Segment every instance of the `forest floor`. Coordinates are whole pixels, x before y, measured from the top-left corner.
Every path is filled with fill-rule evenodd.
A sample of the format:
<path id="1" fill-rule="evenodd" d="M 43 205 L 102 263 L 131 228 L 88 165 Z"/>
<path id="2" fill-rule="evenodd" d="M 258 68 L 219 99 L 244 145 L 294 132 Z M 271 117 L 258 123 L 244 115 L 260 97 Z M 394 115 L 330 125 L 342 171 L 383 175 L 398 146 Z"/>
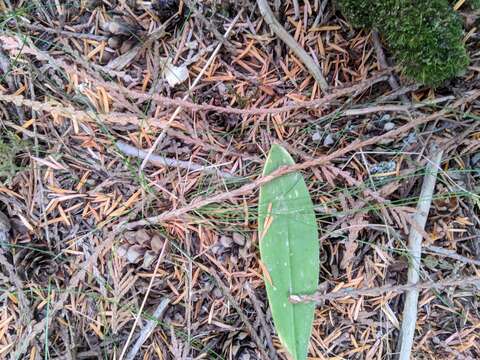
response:
<path id="1" fill-rule="evenodd" d="M 282 2 L 277 14 L 282 25 L 319 65 L 329 86 L 326 94 L 285 44 L 272 34 L 253 0 L 182 2 L 179 9 L 175 1 L 0 1 L 0 207 L 1 265 L 0 358 L 14 359 L 286 359 L 269 312 L 259 258 L 257 224 L 258 183 L 269 147 L 275 143 L 283 145 L 300 165 L 315 158 L 315 164 L 302 171 L 313 200 L 320 230 L 322 291 L 327 295 L 345 289 L 367 289 L 406 284 L 408 263 L 407 237 L 414 227 L 423 236 L 422 281 L 455 281 L 455 286 L 421 290 L 413 351 L 414 359 L 480 359 L 480 290 L 467 280 L 480 275 L 480 16 L 461 6 L 458 11 L 465 22 L 465 41 L 472 61 L 466 73 L 434 90 L 405 80 L 376 33 L 352 28 L 329 1 Z M 328 299 L 317 306 L 309 351 L 311 359 L 394 359 L 405 300 L 402 292 L 386 291 L 379 293 Z M 443 154 L 425 231 L 413 222 L 426 167 L 440 150 Z M 141 157 L 155 144 L 152 155 L 143 165 Z"/>

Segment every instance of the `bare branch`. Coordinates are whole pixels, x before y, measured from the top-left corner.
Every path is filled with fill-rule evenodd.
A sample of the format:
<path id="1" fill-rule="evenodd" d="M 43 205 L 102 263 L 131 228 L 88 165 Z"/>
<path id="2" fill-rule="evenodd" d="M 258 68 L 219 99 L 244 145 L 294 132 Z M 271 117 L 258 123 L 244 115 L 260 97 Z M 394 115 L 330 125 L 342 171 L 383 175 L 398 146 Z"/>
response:
<path id="1" fill-rule="evenodd" d="M 198 171 L 207 173 L 212 174 L 217 174 L 225 178 L 234 178 L 230 173 L 224 172 L 217 170 L 217 166 L 204 166 L 187 161 L 178 160 L 173 158 L 165 157 L 156 154 L 152 154 L 147 161 L 157 166 L 161 166 L 176 167 L 189 170 L 190 171 Z M 142 150 L 121 141 L 117 141 L 116 146 L 122 153 L 128 156 L 136 157 L 142 159 L 146 159 L 147 155 L 146 151 Z"/>
<path id="2" fill-rule="evenodd" d="M 417 211 L 413 217 L 414 222 L 424 231 L 430 208 L 438 172 L 441 162 L 443 152 L 435 143 L 431 149 L 430 153 L 434 159 L 426 165 L 426 172 L 417 207 Z M 407 291 L 405 301 L 402 324 L 399 342 L 399 360 L 405 360 L 410 359 L 416 324 L 418 308 L 418 302 L 419 290 L 414 288 Z M 408 280 L 408 284 L 418 284 L 420 277 L 421 250 L 422 245 L 421 242 L 423 237 L 421 233 L 416 227 L 411 226 L 408 242 L 409 257 Z"/>
<path id="3" fill-rule="evenodd" d="M 449 279 L 437 281 L 432 281 L 413 284 L 401 285 L 388 285 L 374 288 L 344 289 L 326 294 L 321 291 L 311 295 L 294 295 L 290 296 L 290 302 L 295 303 L 300 303 L 313 302 L 321 304 L 325 301 L 329 301 L 346 298 L 355 298 L 361 296 L 378 296 L 390 293 L 401 293 L 407 291 L 415 290 L 434 289 L 438 290 L 454 286 L 480 286 L 480 277 L 475 276 L 457 279 Z"/>

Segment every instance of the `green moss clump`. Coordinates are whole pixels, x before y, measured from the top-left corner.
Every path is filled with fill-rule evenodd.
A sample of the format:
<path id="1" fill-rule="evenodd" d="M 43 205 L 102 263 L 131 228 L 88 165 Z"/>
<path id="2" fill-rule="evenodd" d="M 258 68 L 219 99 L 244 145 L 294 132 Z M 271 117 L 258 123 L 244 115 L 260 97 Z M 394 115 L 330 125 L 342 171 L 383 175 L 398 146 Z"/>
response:
<path id="1" fill-rule="evenodd" d="M 473 9 L 480 9 L 480 0 L 472 0 L 468 1 L 469 6 Z"/>
<path id="2" fill-rule="evenodd" d="M 373 8 L 377 5 L 377 1 L 367 0 L 363 1 L 349 0 L 339 0 L 338 4 L 342 13 L 354 27 L 359 28 L 371 28 L 375 26 L 375 22 L 372 13 Z"/>
<path id="3" fill-rule="evenodd" d="M 369 27 L 377 28 L 384 37 L 398 62 L 402 65 L 403 71 L 406 76 L 430 86 L 437 86 L 463 72 L 469 63 L 469 59 L 464 45 L 462 41 L 463 29 L 459 18 L 450 6 L 447 0 L 369 0 L 361 2 L 354 0 L 338 0 L 341 9 L 346 17 L 354 26 Z"/>

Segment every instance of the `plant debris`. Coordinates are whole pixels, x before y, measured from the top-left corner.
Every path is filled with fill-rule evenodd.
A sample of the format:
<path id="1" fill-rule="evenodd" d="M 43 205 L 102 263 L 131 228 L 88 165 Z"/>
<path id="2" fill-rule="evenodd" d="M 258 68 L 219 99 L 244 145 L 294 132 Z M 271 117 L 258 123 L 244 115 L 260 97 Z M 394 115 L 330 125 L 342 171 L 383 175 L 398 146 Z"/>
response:
<path id="1" fill-rule="evenodd" d="M 3 294 L 1 298 L 0 357 L 20 359 L 118 359 L 122 351 L 127 358 L 158 359 L 287 359 L 275 332 L 263 282 L 265 267 L 259 259 L 257 224 L 258 188 L 273 178 L 292 171 L 301 171 L 314 203 L 321 247 L 320 286 L 308 356 L 319 359 L 390 359 L 395 356 L 405 294 L 396 287 L 405 286 L 410 258 L 406 245 L 412 227 L 421 234 L 423 244 L 417 319 L 411 358 L 479 359 L 480 355 L 478 287 L 456 285 L 463 280 L 475 285 L 480 257 L 480 159 L 480 70 L 478 11 L 471 8 L 475 1 L 452 2 L 457 15 L 465 20 L 462 40 L 471 62 L 458 77 L 434 88 L 405 81 L 400 70 L 391 66 L 389 48 L 383 49 L 380 36 L 352 26 L 330 1 L 267 2 L 279 24 L 312 61 L 328 86 L 327 94 L 290 47 L 271 32 L 255 1 L 207 1 L 195 4 L 185 1 L 13 1 L 0 2 L 2 33 L 0 37 L 0 205 L 0 277 Z M 415 228 L 414 217 L 428 160 L 426 149 L 434 142 L 444 151 L 425 228 Z M 260 176 L 270 145 L 279 143 L 295 158 L 296 166 L 278 169 L 270 178 Z"/>

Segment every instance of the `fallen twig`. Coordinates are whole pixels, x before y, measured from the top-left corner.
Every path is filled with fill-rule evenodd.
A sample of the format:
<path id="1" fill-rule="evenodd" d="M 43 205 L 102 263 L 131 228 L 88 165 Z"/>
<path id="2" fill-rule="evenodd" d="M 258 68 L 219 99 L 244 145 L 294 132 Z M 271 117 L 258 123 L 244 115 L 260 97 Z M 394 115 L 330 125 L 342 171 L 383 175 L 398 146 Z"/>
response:
<path id="1" fill-rule="evenodd" d="M 323 92 L 327 92 L 328 84 L 323 76 L 320 68 L 307 53 L 281 25 L 275 17 L 271 9 L 266 0 L 257 0 L 257 4 L 264 19 L 274 33 L 289 47 L 306 67 L 310 73 L 314 78 Z"/>
<path id="2" fill-rule="evenodd" d="M 297 171 L 303 170 L 326 164 L 333 160 L 350 152 L 376 143 L 381 140 L 397 136 L 406 132 L 410 129 L 438 118 L 446 114 L 448 110 L 443 110 L 434 114 L 416 119 L 399 128 L 378 136 L 362 141 L 356 141 L 330 154 L 294 165 L 281 167 L 269 175 L 261 177 L 256 180 L 230 192 L 226 192 L 207 198 L 198 198 L 194 200 L 186 206 L 182 208 L 165 212 L 161 214 L 125 224 L 123 225 L 128 229 L 132 229 L 141 226 L 153 225 L 180 217 L 192 211 L 213 203 L 226 201 L 250 192 L 280 176 Z M 122 226 L 118 226 L 119 231 Z"/>
<path id="3" fill-rule="evenodd" d="M 476 276 L 475 276 L 456 279 L 448 279 L 436 281 L 423 282 L 414 284 L 398 285 L 388 285 L 374 288 L 344 289 L 334 292 L 328 293 L 318 292 L 311 295 L 294 295 L 290 296 L 290 302 L 295 303 L 304 303 L 308 302 L 323 303 L 324 301 L 328 301 L 346 298 L 356 298 L 362 296 L 378 296 L 389 293 L 401 293 L 407 291 L 416 290 L 416 291 L 428 289 L 430 290 L 435 289 L 437 290 L 449 287 L 456 286 L 476 285 L 480 287 L 480 277 Z"/>
<path id="4" fill-rule="evenodd" d="M 172 106 L 176 105 L 194 111 L 212 111 L 220 113 L 227 113 L 243 115 L 262 115 L 283 113 L 303 109 L 318 109 L 328 105 L 339 98 L 364 91 L 377 83 L 387 80 L 389 76 L 381 73 L 377 75 L 353 85 L 340 88 L 332 89 L 332 93 L 326 95 L 321 98 L 309 101 L 297 102 L 287 106 L 265 108 L 265 107 L 246 109 L 236 108 L 228 106 L 219 106 L 207 104 L 195 104 L 189 101 L 178 99 L 173 99 L 156 94 L 148 94 L 138 91 L 126 88 L 112 82 L 103 81 L 89 77 L 89 80 L 105 87 L 118 91 L 135 99 L 147 101 L 154 101 L 164 106 Z M 71 69 L 70 70 L 85 76 L 79 70 Z"/>
<path id="5" fill-rule="evenodd" d="M 163 314 L 170 302 L 170 299 L 164 298 L 160 303 L 152 315 L 152 319 L 148 321 L 144 327 L 143 327 L 141 332 L 138 338 L 133 346 L 125 358 L 127 360 L 133 360 L 142 346 L 151 334 L 157 325 Z"/>
<path id="6" fill-rule="evenodd" d="M 213 166 L 204 166 L 187 161 L 177 160 L 177 159 L 160 156 L 161 155 L 152 154 L 149 158 L 149 162 L 157 166 L 161 166 L 176 167 L 189 170 L 190 171 L 198 171 L 207 173 L 212 174 L 217 174 L 224 178 L 234 178 L 234 176 L 227 172 L 223 172 L 216 169 L 217 165 Z M 122 153 L 128 156 L 136 157 L 142 159 L 146 159 L 147 155 L 147 152 L 130 145 L 121 141 L 117 141 L 116 146 Z"/>
<path id="7" fill-rule="evenodd" d="M 417 212 L 414 214 L 413 219 L 423 231 L 427 220 L 438 173 L 443 153 L 435 143 L 431 149 L 430 153 L 433 157 L 432 161 L 427 164 L 426 171 L 417 207 Z M 406 360 L 410 359 L 416 325 L 419 290 L 414 288 L 407 291 L 406 295 L 401 329 L 399 343 L 399 360 Z M 408 242 L 409 257 L 408 280 L 408 284 L 418 284 L 420 277 L 421 248 L 422 246 L 421 241 L 423 237 L 416 227 L 411 226 Z"/>
<path id="8" fill-rule="evenodd" d="M 453 104 L 451 108 L 446 108 L 436 113 L 415 119 L 404 125 L 396 129 L 363 141 L 355 141 L 350 144 L 327 155 L 301 163 L 289 166 L 283 166 L 270 174 L 262 177 L 235 190 L 206 198 L 197 198 L 184 207 L 179 209 L 172 210 L 155 216 L 132 222 L 120 224 L 117 231 L 122 231 L 122 228 L 132 229 L 141 226 L 146 226 L 160 223 L 164 221 L 171 220 L 182 216 L 190 212 L 210 204 L 230 200 L 236 197 L 250 192 L 280 176 L 297 171 L 304 170 L 326 164 L 339 157 L 361 148 L 375 144 L 382 140 L 400 135 L 415 127 L 437 119 L 444 116 L 457 107 L 479 96 L 480 92 L 478 89 L 468 97 L 459 100 Z"/>
<path id="9" fill-rule="evenodd" d="M 426 247 L 426 250 L 439 255 L 442 256 L 457 260 L 466 264 L 470 264 L 480 266 L 480 260 L 472 259 L 466 257 L 456 253 L 456 252 L 451 250 L 431 245 L 430 245 Z"/>
<path id="10" fill-rule="evenodd" d="M 60 36 L 71 37 L 80 39 L 84 39 L 98 41 L 106 41 L 110 38 L 108 36 L 98 35 L 86 33 L 81 33 L 70 31 L 55 29 L 46 27 L 39 24 L 30 24 L 23 22 L 19 26 L 24 27 L 30 30 L 38 31 L 42 31 L 48 33 L 55 34 Z"/>
<path id="11" fill-rule="evenodd" d="M 337 116 L 352 116 L 365 115 L 370 113 L 385 112 L 409 112 L 423 107 L 432 106 L 454 99 L 454 96 L 445 96 L 435 99 L 429 100 L 422 102 L 414 104 L 402 105 L 380 105 L 372 106 L 361 108 L 356 108 L 345 110 L 340 112 Z"/>
<path id="12" fill-rule="evenodd" d="M 383 49 L 378 32 L 376 30 L 372 30 L 372 37 L 375 50 L 380 69 L 385 69 L 389 67 L 387 62 L 385 56 Z M 390 74 L 388 81 L 393 91 L 398 90 L 400 86 L 394 74 Z M 399 96 L 404 104 L 409 104 L 410 102 L 406 95 L 402 94 Z"/>

